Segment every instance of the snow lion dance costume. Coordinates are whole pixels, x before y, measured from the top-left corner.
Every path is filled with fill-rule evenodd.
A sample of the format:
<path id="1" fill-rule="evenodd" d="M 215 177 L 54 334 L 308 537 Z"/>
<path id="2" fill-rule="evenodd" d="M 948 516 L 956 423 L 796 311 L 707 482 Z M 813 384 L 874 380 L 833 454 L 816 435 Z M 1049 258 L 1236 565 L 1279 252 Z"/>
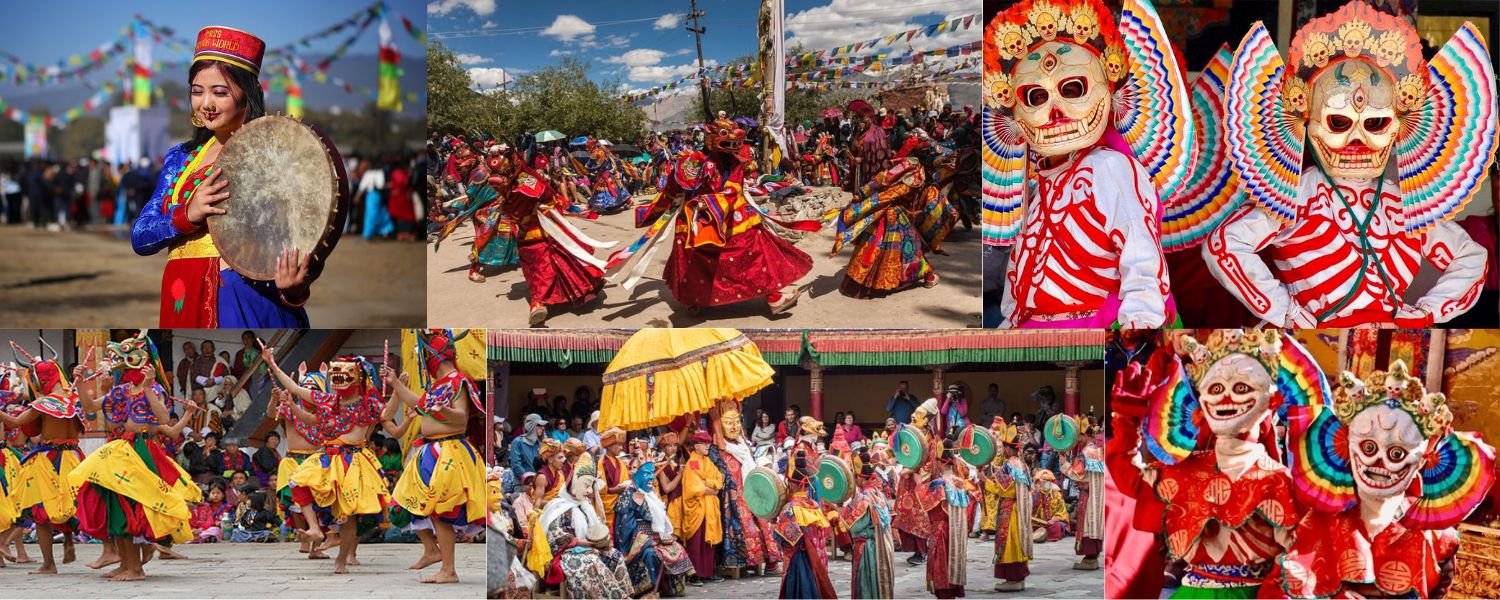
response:
<path id="1" fill-rule="evenodd" d="M 985 27 L 985 121 L 984 242 L 992 246 L 1014 246 L 1003 280 L 1002 313 L 1006 327 L 1158 327 L 1176 320 L 1160 241 L 1161 191 L 1180 187 L 1188 172 L 1193 136 L 1186 86 L 1157 14 L 1146 0 L 1126 0 L 1118 27 L 1101 0 L 1030 0 L 1002 12 Z"/>
<path id="2" fill-rule="evenodd" d="M 1305 25 L 1294 37 L 1286 66 L 1262 24 L 1254 25 L 1233 56 L 1226 95 L 1226 135 L 1233 166 L 1251 200 L 1230 216 L 1204 247 L 1205 259 L 1217 279 L 1268 325 L 1283 327 L 1343 327 L 1372 324 L 1419 328 L 1447 321 L 1469 310 L 1479 297 L 1487 267 L 1486 251 L 1452 221 L 1473 196 L 1494 160 L 1497 116 L 1494 66 L 1476 27 L 1466 22 L 1428 64 L 1423 63 L 1419 35 L 1405 19 L 1386 14 L 1358 0 Z M 1430 290 L 1410 305 L 1403 299 L 1424 259 L 1443 273 Z M 1311 165 L 1303 163 L 1307 144 L 1312 145 Z M 1386 172 L 1394 148 L 1395 174 Z M 1275 268 L 1257 255 L 1266 252 Z"/>
<path id="3" fill-rule="evenodd" d="M 1289 448 L 1297 498 L 1310 509 L 1299 526 L 1295 541 L 1280 562 L 1281 572 L 1276 581 L 1290 597 L 1444 597 L 1458 542 L 1456 526 L 1483 501 L 1495 478 L 1494 450 L 1474 433 L 1452 431 L 1452 415 L 1442 393 L 1427 393 L 1420 380 L 1411 376 L 1405 363 L 1397 360 L 1387 372 L 1373 372 L 1365 383 L 1346 371 L 1333 397 L 1300 399 L 1289 407 Z"/>
<path id="4" fill-rule="evenodd" d="M 1324 386 L 1321 372 L 1298 344 L 1274 331 L 1215 330 L 1203 344 L 1187 336 L 1178 339 L 1177 352 L 1192 359 L 1189 365 L 1170 350 L 1158 350 L 1146 368 L 1134 363 L 1118 376 L 1113 393 L 1117 437 L 1106 444 L 1108 470 L 1121 491 L 1137 500 L 1136 527 L 1151 526 L 1163 533 L 1170 560 L 1185 560 L 1188 568 L 1174 597 L 1254 598 L 1285 546 L 1302 513 L 1294 499 L 1291 472 L 1277 458 L 1272 417 L 1284 398 L 1312 393 Z M 1142 440 L 1150 455 L 1135 461 Z"/>

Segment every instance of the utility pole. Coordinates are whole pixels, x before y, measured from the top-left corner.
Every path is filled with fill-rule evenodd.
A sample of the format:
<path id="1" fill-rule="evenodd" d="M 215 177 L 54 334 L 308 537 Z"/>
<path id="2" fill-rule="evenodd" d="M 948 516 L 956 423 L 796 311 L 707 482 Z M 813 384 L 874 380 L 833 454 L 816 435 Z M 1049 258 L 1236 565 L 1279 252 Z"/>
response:
<path id="1" fill-rule="evenodd" d="M 700 92 L 704 118 L 704 123 L 711 122 L 713 118 L 709 104 L 709 86 L 704 70 L 704 64 L 701 43 L 701 37 L 706 31 L 706 27 L 701 26 L 700 19 L 705 13 L 697 9 L 696 0 L 690 0 L 691 9 L 687 16 L 693 21 L 693 26 L 685 28 L 695 34 L 695 44 L 697 52 L 698 70 Z"/>

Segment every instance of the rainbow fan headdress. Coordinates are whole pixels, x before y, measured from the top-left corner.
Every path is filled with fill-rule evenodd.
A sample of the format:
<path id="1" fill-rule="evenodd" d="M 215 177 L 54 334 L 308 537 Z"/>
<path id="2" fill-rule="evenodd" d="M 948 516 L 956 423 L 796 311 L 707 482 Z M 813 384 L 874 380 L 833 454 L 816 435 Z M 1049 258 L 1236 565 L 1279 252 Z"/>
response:
<path id="1" fill-rule="evenodd" d="M 984 195 L 983 236 L 988 245 L 1008 245 L 1019 233 L 1030 165 L 1026 140 L 1012 113 L 1017 101 L 1011 81 L 1014 67 L 1042 44 L 1061 41 L 1094 53 L 1100 59 L 1113 93 L 1112 125 L 1153 178 L 1159 190 L 1177 189 L 1189 175 L 1195 137 L 1187 86 L 1160 18 L 1148 0 L 1124 0 L 1117 22 L 1101 0 L 1033 0 L 1021 2 L 996 15 L 986 26 L 983 40 L 985 60 L 983 125 Z"/>
<path id="2" fill-rule="evenodd" d="M 1361 0 L 1353 0 L 1333 13 L 1310 21 L 1295 36 L 1289 52 L 1290 65 L 1284 64 L 1266 28 L 1257 22 L 1242 40 L 1233 57 L 1225 96 L 1226 136 L 1233 167 L 1250 199 L 1283 221 L 1293 222 L 1303 201 L 1298 197 L 1311 103 L 1311 82 L 1355 61 L 1390 78 L 1395 84 L 1394 107 L 1400 127 L 1394 147 L 1406 234 L 1415 235 L 1459 214 L 1477 191 L 1495 157 L 1497 125 L 1496 75 L 1484 41 L 1473 24 L 1465 22 L 1434 57 L 1423 64 L 1418 34 L 1406 20 L 1382 12 Z"/>

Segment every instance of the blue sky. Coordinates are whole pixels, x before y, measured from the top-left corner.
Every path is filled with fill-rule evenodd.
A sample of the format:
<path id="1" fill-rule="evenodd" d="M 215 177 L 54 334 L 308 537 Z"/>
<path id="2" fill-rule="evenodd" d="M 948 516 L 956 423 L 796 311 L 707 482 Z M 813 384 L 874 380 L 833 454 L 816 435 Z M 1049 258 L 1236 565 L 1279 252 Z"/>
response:
<path id="1" fill-rule="evenodd" d="M 589 76 L 598 81 L 618 79 L 629 89 L 643 89 L 673 81 L 694 72 L 696 58 L 692 34 L 684 30 L 689 0 L 621 2 L 617 0 L 574 0 L 546 2 L 503 0 L 436 0 L 428 4 L 429 33 L 458 54 L 478 86 L 486 89 L 501 81 L 556 63 L 565 55 L 581 56 L 594 66 Z M 979 3 L 972 0 L 785 0 L 788 47 L 800 43 L 810 51 L 864 40 L 979 12 Z M 752 0 L 699 0 L 707 32 L 703 39 L 705 64 L 716 65 L 755 51 L 759 2 Z M 980 39 L 979 24 L 968 30 L 912 39 L 913 49 L 921 51 Z M 900 53 L 907 49 L 898 43 Z"/>
<path id="2" fill-rule="evenodd" d="M 225 25 L 250 32 L 265 40 L 272 48 L 295 41 L 344 20 L 373 4 L 374 0 L 331 1 L 270 0 L 215 2 L 189 2 L 158 0 L 107 1 L 47 0 L 7 3 L 0 21 L 0 50 L 39 66 L 50 66 L 72 55 L 86 55 L 103 43 L 113 41 L 136 13 L 158 25 L 173 28 L 178 36 L 192 43 L 199 29 L 207 25 Z M 93 93 L 77 83 L 44 86 L 28 85 L 0 84 L 0 97 L 23 108 L 62 93 L 65 104 L 76 104 Z M 425 62 L 425 48 L 403 30 L 400 21 L 393 16 L 390 21 L 395 42 L 402 55 L 402 65 L 419 74 L 426 71 L 419 65 Z M 426 7 L 422 0 L 385 0 L 388 7 L 397 15 L 411 19 L 416 27 L 425 29 Z M 335 88 L 306 80 L 304 85 L 310 107 L 318 108 L 316 99 L 348 96 L 350 106 L 362 101 Z M 348 56 L 375 56 L 378 51 L 377 23 L 366 30 L 348 51 Z M 325 55 L 354 33 L 347 29 L 299 50 L 305 56 Z M 154 47 L 154 60 L 181 60 L 191 55 L 191 46 L 175 52 L 164 44 Z M 374 86 L 377 80 L 376 68 L 343 75 L 356 86 Z M 91 82 L 111 79 L 120 62 L 115 62 L 86 76 Z M 332 93 L 314 92 L 312 88 L 329 88 Z M 417 90 L 404 83 L 403 92 Z M 268 98 L 268 102 L 279 104 L 281 100 Z"/>

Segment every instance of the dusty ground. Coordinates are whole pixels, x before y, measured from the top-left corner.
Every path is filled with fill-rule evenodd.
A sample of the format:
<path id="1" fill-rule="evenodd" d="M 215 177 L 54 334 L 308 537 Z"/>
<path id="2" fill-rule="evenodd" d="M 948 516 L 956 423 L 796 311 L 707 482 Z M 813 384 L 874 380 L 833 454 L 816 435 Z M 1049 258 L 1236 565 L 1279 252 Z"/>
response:
<path id="1" fill-rule="evenodd" d="M 978 326 L 980 321 L 981 257 L 979 230 L 964 231 L 961 223 L 943 244 L 948 255 L 927 255 L 942 281 L 934 289 L 912 288 L 884 298 L 859 300 L 844 296 L 838 291 L 851 251 L 847 246 L 837 257 L 829 258 L 835 233 L 831 224 L 795 244 L 814 258 L 814 268 L 798 285 L 804 290 L 798 304 L 788 313 L 771 316 L 763 299 L 704 310 L 693 316 L 674 301 L 661 277 L 669 252 L 661 250 L 636 289 L 629 291 L 612 282 L 606 282 L 602 299 L 580 309 L 555 310 L 545 325 L 551 328 L 705 326 L 750 327 L 886 327 L 941 328 Z M 486 282 L 478 285 L 467 280 L 468 256 L 473 240 L 473 228 L 466 223 L 433 254 L 429 245 L 427 262 L 428 318 L 431 326 L 505 328 L 528 327 L 527 287 L 518 266 L 489 276 Z M 602 241 L 619 241 L 618 249 L 635 241 L 644 231 L 635 229 L 631 210 L 594 220 L 572 219 L 572 223 L 589 236 Z M 850 195 L 831 188 L 815 188 L 810 197 L 796 198 L 787 210 L 772 209 L 772 213 L 796 212 L 798 218 L 813 218 L 827 208 L 843 206 Z"/>
<path id="2" fill-rule="evenodd" d="M 331 560 L 312 561 L 297 552 L 296 544 L 236 543 L 182 544 L 175 549 L 189 560 L 154 560 L 145 566 L 147 580 L 138 582 L 109 582 L 82 564 L 97 557 L 101 547 L 95 543 L 78 545 L 78 562 L 59 566 L 59 575 L 43 576 L 25 574 L 35 565 L 8 564 L 0 572 L 5 597 L 18 598 L 354 598 L 381 598 L 476 599 L 483 596 L 485 546 L 481 544 L 457 544 L 458 584 L 431 585 L 418 582 L 419 577 L 434 574 L 437 566 L 418 572 L 404 569 L 422 553 L 420 544 L 361 544 L 357 554 L 362 566 L 351 567 L 351 574 L 333 575 Z M 33 543 L 27 547 L 33 558 L 41 556 Z"/>
<path id="3" fill-rule="evenodd" d="M 167 257 L 165 252 L 149 257 L 136 256 L 129 246 L 128 230 L 104 229 L 79 232 L 51 232 L 13 225 L 0 227 L 0 303 L 0 327 L 24 328 L 151 327 L 158 323 L 161 274 Z M 363 328 L 425 325 L 425 283 L 422 244 L 366 241 L 353 235 L 342 238 L 319 280 L 314 285 L 308 308 L 311 325 L 320 328 Z"/>

